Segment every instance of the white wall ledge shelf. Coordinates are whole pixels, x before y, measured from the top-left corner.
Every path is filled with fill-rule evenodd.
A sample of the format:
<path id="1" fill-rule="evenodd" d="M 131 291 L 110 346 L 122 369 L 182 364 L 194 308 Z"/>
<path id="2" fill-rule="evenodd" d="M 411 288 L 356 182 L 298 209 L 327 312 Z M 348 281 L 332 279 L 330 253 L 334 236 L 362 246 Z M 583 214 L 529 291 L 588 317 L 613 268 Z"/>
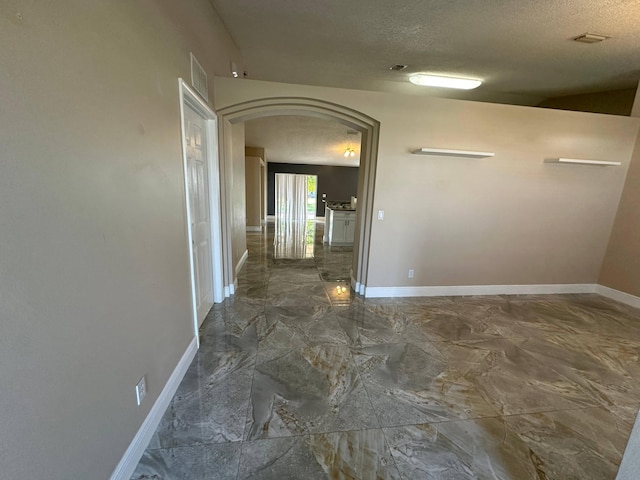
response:
<path id="1" fill-rule="evenodd" d="M 551 158 L 543 160 L 545 163 L 560 164 L 573 164 L 580 165 L 603 166 L 620 166 L 621 162 L 606 161 L 598 160 L 592 160 L 569 158 Z"/>
<path id="2" fill-rule="evenodd" d="M 430 148 L 421 148 L 411 152 L 414 154 L 422 155 L 441 156 L 461 157 L 468 158 L 483 158 L 492 157 L 496 154 L 492 152 L 470 151 L 466 150 L 442 149 Z"/>

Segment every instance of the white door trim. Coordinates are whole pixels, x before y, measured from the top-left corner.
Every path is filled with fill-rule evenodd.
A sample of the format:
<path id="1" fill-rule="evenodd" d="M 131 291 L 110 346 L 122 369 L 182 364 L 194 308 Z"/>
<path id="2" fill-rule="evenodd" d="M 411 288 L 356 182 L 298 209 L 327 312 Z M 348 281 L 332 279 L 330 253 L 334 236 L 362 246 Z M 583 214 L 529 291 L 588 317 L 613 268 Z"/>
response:
<path id="1" fill-rule="evenodd" d="M 179 88 L 182 146 L 183 166 L 185 194 L 186 225 L 189 260 L 193 317 L 195 335 L 199 340 L 195 274 L 193 263 L 193 238 L 191 230 L 191 216 L 190 212 L 187 152 L 185 125 L 185 107 L 189 107 L 205 120 L 207 139 L 207 155 L 210 211 L 212 275 L 213 301 L 218 304 L 225 299 L 222 270 L 222 251 L 220 185 L 220 170 L 218 152 L 218 138 L 217 115 L 182 78 L 178 78 Z"/>

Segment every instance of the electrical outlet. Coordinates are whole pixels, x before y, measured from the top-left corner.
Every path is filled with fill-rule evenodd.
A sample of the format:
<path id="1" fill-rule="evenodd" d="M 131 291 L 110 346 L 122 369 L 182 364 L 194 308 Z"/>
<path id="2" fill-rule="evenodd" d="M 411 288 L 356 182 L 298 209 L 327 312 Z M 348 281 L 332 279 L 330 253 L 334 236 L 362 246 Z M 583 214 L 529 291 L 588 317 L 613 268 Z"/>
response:
<path id="1" fill-rule="evenodd" d="M 136 385 L 136 393 L 137 405 L 141 405 L 142 401 L 146 395 L 147 391 L 146 382 L 146 376 L 143 376 L 140 380 Z"/>
<path id="2" fill-rule="evenodd" d="M 413 269 L 409 269 L 408 272 L 408 278 L 414 278 L 414 271 Z"/>
<path id="3" fill-rule="evenodd" d="M 379 210 L 377 216 L 378 220 L 383 220 L 384 218 L 384 210 Z"/>

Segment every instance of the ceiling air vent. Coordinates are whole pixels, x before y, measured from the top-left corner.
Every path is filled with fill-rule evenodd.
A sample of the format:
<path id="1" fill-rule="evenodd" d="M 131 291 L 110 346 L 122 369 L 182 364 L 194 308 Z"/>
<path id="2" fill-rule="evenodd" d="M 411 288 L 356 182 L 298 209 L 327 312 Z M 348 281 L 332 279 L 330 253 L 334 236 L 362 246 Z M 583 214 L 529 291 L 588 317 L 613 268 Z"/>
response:
<path id="1" fill-rule="evenodd" d="M 599 43 L 612 37 L 604 35 L 589 33 L 585 33 L 571 39 L 577 42 L 590 44 L 595 43 Z"/>
<path id="2" fill-rule="evenodd" d="M 406 69 L 408 65 L 400 64 L 394 64 L 387 68 L 390 70 L 393 71 L 400 71 Z"/>
<path id="3" fill-rule="evenodd" d="M 191 83 L 194 88 L 204 99 L 208 101 L 208 91 L 207 74 L 206 72 L 197 60 L 195 56 L 191 52 Z"/>

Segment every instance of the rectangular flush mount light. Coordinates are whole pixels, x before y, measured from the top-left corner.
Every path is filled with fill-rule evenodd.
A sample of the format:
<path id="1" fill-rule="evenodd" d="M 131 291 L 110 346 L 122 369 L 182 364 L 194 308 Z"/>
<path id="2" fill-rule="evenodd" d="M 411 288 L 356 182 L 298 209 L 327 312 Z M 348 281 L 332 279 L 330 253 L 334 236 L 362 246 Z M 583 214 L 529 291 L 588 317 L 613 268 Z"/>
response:
<path id="1" fill-rule="evenodd" d="M 482 81 L 475 79 L 435 75 L 424 73 L 416 73 L 409 77 L 410 82 L 416 85 L 448 88 L 468 90 L 476 88 L 482 84 Z"/>

